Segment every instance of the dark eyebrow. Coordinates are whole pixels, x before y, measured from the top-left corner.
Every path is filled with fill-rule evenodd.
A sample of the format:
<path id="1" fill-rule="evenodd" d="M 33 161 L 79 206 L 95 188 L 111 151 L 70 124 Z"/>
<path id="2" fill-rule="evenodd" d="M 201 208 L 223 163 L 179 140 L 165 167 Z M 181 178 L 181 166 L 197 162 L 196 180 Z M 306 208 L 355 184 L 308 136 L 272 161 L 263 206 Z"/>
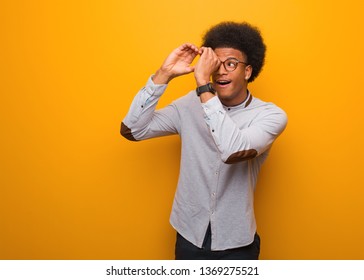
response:
<path id="1" fill-rule="evenodd" d="M 234 57 L 227 57 L 227 58 L 223 60 L 221 58 L 220 61 L 226 61 L 230 59 L 233 59 L 238 61 L 240 60 Z"/>

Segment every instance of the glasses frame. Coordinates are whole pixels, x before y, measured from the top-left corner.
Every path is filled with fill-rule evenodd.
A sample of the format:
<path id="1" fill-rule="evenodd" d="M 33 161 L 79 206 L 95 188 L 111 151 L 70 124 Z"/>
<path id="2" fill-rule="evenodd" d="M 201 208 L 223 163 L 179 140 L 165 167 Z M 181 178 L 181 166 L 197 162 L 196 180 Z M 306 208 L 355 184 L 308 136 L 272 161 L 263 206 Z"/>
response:
<path id="1" fill-rule="evenodd" d="M 227 72 L 232 72 L 236 70 L 238 66 L 238 63 L 236 66 L 233 70 L 228 70 L 225 64 L 226 62 L 230 60 L 234 60 L 235 62 L 243 64 L 247 66 L 249 65 L 248 63 L 241 61 L 240 61 L 237 59 L 233 57 L 231 57 L 227 58 L 225 61 L 221 61 L 222 64 Z"/>

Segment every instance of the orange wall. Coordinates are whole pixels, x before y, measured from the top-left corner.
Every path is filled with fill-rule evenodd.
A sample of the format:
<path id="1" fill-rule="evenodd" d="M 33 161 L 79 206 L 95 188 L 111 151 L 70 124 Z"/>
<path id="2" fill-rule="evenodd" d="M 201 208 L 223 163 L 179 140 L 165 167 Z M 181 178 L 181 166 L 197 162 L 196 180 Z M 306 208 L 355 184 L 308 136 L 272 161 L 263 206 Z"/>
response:
<path id="1" fill-rule="evenodd" d="M 127 110 L 134 95 L 172 49 L 184 42 L 200 43 L 202 34 L 212 25 L 224 20 L 245 20 L 260 27 L 268 47 L 266 64 L 261 76 L 249 87 L 254 95 L 266 101 L 273 101 L 288 113 L 289 125 L 273 147 L 270 157 L 263 168 L 256 192 L 256 212 L 262 243 L 261 259 L 364 259 L 364 237 L 363 128 L 364 21 L 362 1 L 350 0 L 342 2 L 325 0 L 277 1 L 196 1 L 192 0 L 114 1 L 18 1 L 1 1 L 0 8 L 0 71 L 1 113 L 0 240 L 0 259 L 173 259 L 175 234 L 168 221 L 178 173 L 179 161 L 179 137 L 169 137 L 137 143 L 129 142 L 119 136 L 119 125 Z M 189 75 L 172 82 L 161 102 L 162 107 L 194 87 L 193 76 Z"/>

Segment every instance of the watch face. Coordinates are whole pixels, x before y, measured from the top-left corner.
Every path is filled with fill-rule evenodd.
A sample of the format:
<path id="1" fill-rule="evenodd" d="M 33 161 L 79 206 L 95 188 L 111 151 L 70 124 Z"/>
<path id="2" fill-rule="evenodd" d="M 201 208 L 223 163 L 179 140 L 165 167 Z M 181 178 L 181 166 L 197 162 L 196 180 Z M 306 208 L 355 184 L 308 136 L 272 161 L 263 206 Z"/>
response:
<path id="1" fill-rule="evenodd" d="M 210 92 L 215 94 L 216 92 L 216 91 L 213 87 L 211 83 L 209 83 L 208 86 Z"/>

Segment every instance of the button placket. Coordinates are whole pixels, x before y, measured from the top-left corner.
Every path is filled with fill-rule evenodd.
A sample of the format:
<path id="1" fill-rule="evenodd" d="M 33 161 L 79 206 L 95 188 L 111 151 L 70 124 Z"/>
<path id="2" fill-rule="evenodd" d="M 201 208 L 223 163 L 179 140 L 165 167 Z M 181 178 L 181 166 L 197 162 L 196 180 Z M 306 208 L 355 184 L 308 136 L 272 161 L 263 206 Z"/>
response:
<path id="1" fill-rule="evenodd" d="M 217 198 L 218 180 L 219 173 L 219 169 L 216 169 L 214 172 L 214 181 L 216 182 L 213 189 L 211 191 L 211 198 L 210 196 L 211 202 L 211 219 L 213 219 L 214 215 L 215 215 L 217 202 L 216 200 Z"/>

